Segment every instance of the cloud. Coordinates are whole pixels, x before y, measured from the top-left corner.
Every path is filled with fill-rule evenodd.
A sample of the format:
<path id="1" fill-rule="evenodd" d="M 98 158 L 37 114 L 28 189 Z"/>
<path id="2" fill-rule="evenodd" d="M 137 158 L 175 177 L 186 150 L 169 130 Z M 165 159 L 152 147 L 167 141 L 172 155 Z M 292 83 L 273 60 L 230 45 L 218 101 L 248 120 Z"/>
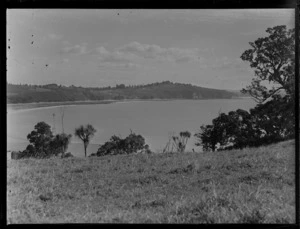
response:
<path id="1" fill-rule="evenodd" d="M 140 68 L 141 66 L 141 65 L 134 63 L 129 62 L 125 63 L 121 63 L 105 62 L 100 62 L 99 67 L 116 68 L 121 69 L 119 68 L 124 69 L 133 69 Z"/>
<path id="2" fill-rule="evenodd" d="M 62 50 L 63 53 L 68 54 L 80 54 L 78 55 L 87 54 L 96 55 L 100 62 L 101 63 L 111 63 L 111 65 L 107 64 L 107 66 L 117 66 L 116 63 L 120 66 L 125 67 L 140 66 L 141 62 L 147 60 L 162 61 L 166 61 L 179 63 L 192 62 L 203 62 L 204 59 L 201 54 L 205 53 L 205 50 L 201 50 L 197 48 L 191 49 L 185 49 L 174 47 L 168 48 L 164 48 L 154 44 L 142 44 L 138 42 L 133 42 L 112 50 L 109 50 L 102 46 L 100 46 L 90 50 L 87 50 L 87 44 L 85 43 L 78 45 L 72 45 L 68 42 L 64 41 L 63 43 L 65 47 Z"/>
<path id="3" fill-rule="evenodd" d="M 65 40 L 62 42 L 64 46 L 70 46 L 71 44 L 69 41 Z"/>
<path id="4" fill-rule="evenodd" d="M 103 62 L 110 63 L 108 62 L 117 63 L 128 63 L 138 58 L 133 54 L 120 52 L 121 51 L 113 51 L 111 52 L 102 47 L 103 46 L 96 48 L 96 52 L 100 61 Z"/>
<path id="5" fill-rule="evenodd" d="M 96 53 L 99 60 L 100 61 L 99 66 L 102 67 L 118 67 L 130 69 L 139 67 L 141 66 L 133 61 L 137 59 L 137 57 L 136 56 L 132 54 L 130 55 L 117 51 L 109 51 L 105 48 L 103 46 L 97 47 L 95 52 L 92 53 Z"/>
<path id="6" fill-rule="evenodd" d="M 79 45 L 72 45 L 74 46 L 69 45 L 63 48 L 62 51 L 63 53 L 70 54 L 84 54 L 88 53 L 87 50 L 87 43 L 83 43 Z"/>
<path id="7" fill-rule="evenodd" d="M 141 66 L 137 63 L 133 63 L 139 58 L 133 54 L 123 53 L 119 51 L 116 50 L 112 51 L 107 50 L 106 48 L 102 46 L 92 49 L 88 50 L 87 47 L 87 43 L 78 44 L 76 45 L 72 45 L 68 41 L 64 41 L 63 44 L 65 47 L 61 50 L 63 54 L 90 55 L 95 55 L 98 59 L 100 64 L 98 65 L 101 67 L 120 67 L 128 69 L 131 69 L 136 68 Z M 64 61 L 65 63 L 68 61 Z"/>
<path id="8" fill-rule="evenodd" d="M 51 34 L 48 34 L 48 37 L 53 40 L 60 40 L 63 36 L 53 33 L 49 33 Z"/>
<path id="9" fill-rule="evenodd" d="M 132 42 L 118 49 L 119 52 L 129 55 L 135 55 L 142 58 L 147 59 L 154 59 L 162 61 L 188 62 L 191 61 L 199 61 L 203 59 L 200 55 L 200 50 L 196 48 L 194 49 L 169 48 L 163 48 L 157 45 L 142 44 L 137 42 Z"/>
<path id="10" fill-rule="evenodd" d="M 252 71 L 250 67 L 245 64 L 241 59 L 237 58 L 229 58 L 227 56 L 220 58 L 216 58 L 210 65 L 209 62 L 206 66 L 209 68 L 218 70 L 222 70 L 233 69 L 238 70 L 243 72 L 247 72 Z"/>

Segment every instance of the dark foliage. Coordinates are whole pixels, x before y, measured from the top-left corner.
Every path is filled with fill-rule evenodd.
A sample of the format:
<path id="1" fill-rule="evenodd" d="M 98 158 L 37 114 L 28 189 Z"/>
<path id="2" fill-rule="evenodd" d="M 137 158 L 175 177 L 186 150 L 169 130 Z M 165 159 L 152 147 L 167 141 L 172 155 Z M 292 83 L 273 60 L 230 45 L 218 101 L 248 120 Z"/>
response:
<path id="1" fill-rule="evenodd" d="M 50 149 L 52 153 L 52 154 L 56 155 L 60 154 L 64 155 L 68 148 L 69 143 L 72 136 L 71 134 L 68 135 L 64 133 L 62 133 L 54 136 L 50 143 Z"/>
<path id="2" fill-rule="evenodd" d="M 106 142 L 105 144 L 101 145 L 96 154 L 98 156 L 110 155 L 125 154 L 130 154 L 140 152 L 152 153 L 151 152 L 148 145 L 145 145 L 145 139 L 140 135 L 134 134 L 136 133 L 131 133 L 130 135 L 123 139 L 115 135 L 110 138 L 110 141 Z"/>
<path id="3" fill-rule="evenodd" d="M 208 150 L 215 151 L 218 147 L 218 150 L 231 149 L 240 149 L 246 147 L 255 147 L 269 144 L 294 138 L 294 130 L 295 126 L 294 115 L 294 107 L 293 100 L 289 100 L 287 96 L 283 97 L 275 95 L 273 99 L 263 104 L 259 104 L 249 112 L 239 109 L 235 111 L 232 111 L 227 114 L 222 113 L 212 121 L 212 125 L 201 126 L 199 132 L 194 135 L 198 139 L 197 146 L 202 146 L 203 150 L 210 151 Z"/>
<path id="4" fill-rule="evenodd" d="M 29 139 L 30 144 L 23 153 L 24 156 L 33 157 L 48 157 L 50 153 L 50 144 L 52 140 L 53 136 L 50 125 L 44 122 L 39 122 L 34 126 L 34 130 L 30 132 L 27 136 L 28 141 Z"/>
<path id="5" fill-rule="evenodd" d="M 217 144 L 222 149 L 231 147 L 236 148 L 240 148 L 248 146 L 253 146 L 254 143 L 253 138 L 255 138 L 256 134 L 253 124 L 251 120 L 251 115 L 246 111 L 239 109 L 238 110 L 227 113 L 229 114 L 221 113 L 217 118 L 213 119 L 213 125 L 201 126 L 199 131 L 201 132 L 194 134 L 198 141 L 196 144 L 198 146 L 202 145 L 204 150 L 208 151 L 209 150 L 215 151 L 217 148 Z"/>
<path id="6" fill-rule="evenodd" d="M 30 143 L 26 148 L 21 154 L 22 159 L 23 158 L 30 157 L 41 158 L 45 158 L 58 155 L 59 153 L 64 154 L 67 149 L 69 143 L 71 138 L 71 135 L 64 134 L 64 133 L 53 136 L 50 125 L 44 122 L 40 122 L 35 125 L 35 126 L 33 131 L 27 135 L 27 139 L 28 139 Z"/>
<path id="7" fill-rule="evenodd" d="M 295 119 L 294 100 L 286 96 L 282 97 L 278 95 L 274 95 L 273 99 L 263 104 L 258 104 L 255 108 L 250 110 L 251 114 L 253 117 L 253 121 L 257 126 L 263 130 L 263 133 L 260 140 L 263 144 L 268 144 L 284 140 L 291 139 L 295 137 Z"/>
<path id="8" fill-rule="evenodd" d="M 259 38 L 254 42 L 248 43 L 253 47 L 244 52 L 241 57 L 242 60 L 250 62 L 250 67 L 255 69 L 255 78 L 253 78 L 251 85 L 241 91 L 245 93 L 249 93 L 257 102 L 263 102 L 267 99 L 277 94 L 281 91 L 283 91 L 289 96 L 293 97 L 295 84 L 294 86 L 295 52 L 295 29 L 288 30 L 285 25 L 277 26 L 269 28 L 265 31 L 270 35 L 263 38 Z M 269 89 L 263 84 L 272 82 L 271 87 L 273 88 Z"/>

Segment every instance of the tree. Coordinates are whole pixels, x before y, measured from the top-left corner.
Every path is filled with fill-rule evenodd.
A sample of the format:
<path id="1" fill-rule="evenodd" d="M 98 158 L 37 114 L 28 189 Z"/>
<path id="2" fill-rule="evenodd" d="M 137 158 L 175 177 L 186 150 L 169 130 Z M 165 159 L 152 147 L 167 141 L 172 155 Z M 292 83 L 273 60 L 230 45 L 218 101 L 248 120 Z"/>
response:
<path id="1" fill-rule="evenodd" d="M 105 142 L 105 144 L 101 145 L 99 149 L 97 151 L 96 155 L 98 156 L 111 155 L 122 154 L 124 153 L 123 148 L 124 150 L 124 141 L 119 137 L 115 135 L 113 135 L 108 142 Z"/>
<path id="2" fill-rule="evenodd" d="M 263 104 L 259 104 L 254 108 L 250 109 L 250 113 L 244 110 L 239 109 L 235 111 L 231 111 L 227 114 L 222 113 L 212 121 L 212 125 L 201 126 L 199 132 L 195 134 L 197 141 L 196 146 L 203 146 L 203 150 L 210 150 L 215 151 L 218 144 L 218 150 L 235 149 L 241 149 L 247 147 L 255 147 L 269 144 L 293 138 L 294 136 L 294 123 L 293 114 L 288 110 L 292 109 L 291 104 L 286 101 L 287 97 L 274 96 L 274 99 Z"/>
<path id="3" fill-rule="evenodd" d="M 287 29 L 284 25 L 266 29 L 268 36 L 249 43 L 253 47 L 244 52 L 241 56 L 242 60 L 250 62 L 250 66 L 255 69 L 255 75 L 250 86 L 248 86 L 241 91 L 244 93 L 249 93 L 258 103 L 256 107 L 250 110 L 250 114 L 246 111 L 240 110 L 232 111 L 227 114 L 221 114 L 213 120 L 213 125 L 201 126 L 200 132 L 195 135 L 198 139 L 197 145 L 202 145 L 204 149 L 210 149 L 214 152 L 217 144 L 221 145 L 219 149 L 237 148 L 264 145 L 292 138 L 294 137 L 294 128 L 295 124 L 294 119 L 295 77 L 294 79 L 295 56 L 295 29 Z M 269 87 L 265 84 L 269 81 Z"/>
<path id="4" fill-rule="evenodd" d="M 238 148 L 240 149 L 245 147 L 256 146 L 259 144 L 259 137 L 260 139 L 262 129 L 257 126 L 252 115 L 248 112 L 239 108 L 238 110 L 229 112 L 228 114 L 220 113 L 219 116 L 212 121 L 212 125 L 201 126 L 199 132 L 195 134 L 197 141 L 196 146 L 203 146 L 203 149 L 207 151 L 210 150 L 215 151 L 218 144 L 218 150 L 221 150 L 233 148 Z"/>
<path id="5" fill-rule="evenodd" d="M 40 122 L 35 125 L 34 130 L 30 132 L 27 136 L 27 140 L 28 139 L 30 143 L 22 153 L 22 157 L 27 157 L 44 158 L 59 154 L 60 153 L 64 154 L 67 149 L 69 143 L 72 135 L 68 134 L 70 135 L 64 133 L 53 136 L 50 125 L 44 122 Z"/>
<path id="6" fill-rule="evenodd" d="M 273 99 L 263 104 L 259 104 L 254 108 L 250 110 L 251 115 L 253 119 L 253 123 L 261 130 L 261 135 L 259 141 L 261 142 L 258 144 L 267 144 L 289 139 L 295 138 L 295 133 L 294 129 L 295 125 L 293 109 L 294 109 L 294 103 L 289 102 L 287 97 L 273 96 Z"/>
<path id="7" fill-rule="evenodd" d="M 224 127 L 221 126 L 220 122 L 218 122 L 214 119 L 213 121 L 213 125 L 204 125 L 200 126 L 200 131 L 194 135 L 196 137 L 197 141 L 195 145 L 198 146 L 202 146 L 204 151 L 210 151 L 210 150 L 214 152 L 216 150 L 218 142 L 219 144 L 224 144 L 225 139 L 223 137 L 224 131 Z"/>
<path id="8" fill-rule="evenodd" d="M 254 120 L 254 116 L 253 116 L 247 111 L 241 109 L 237 109 L 239 110 L 229 112 L 227 116 L 227 123 L 224 123 L 224 127 L 225 131 L 224 136 L 224 140 L 221 145 L 221 149 L 236 148 L 241 149 L 245 147 L 250 147 L 258 145 L 258 140 L 261 134 L 261 129 L 259 129 Z"/>
<path id="9" fill-rule="evenodd" d="M 34 130 L 26 136 L 32 146 L 28 148 L 30 148 L 31 152 L 42 155 L 47 155 L 49 152 L 49 145 L 51 141 L 53 136 L 50 125 L 44 122 L 39 122 L 34 126 Z"/>
<path id="10" fill-rule="evenodd" d="M 138 152 L 139 150 L 143 150 L 145 146 L 145 139 L 140 135 L 134 134 L 136 133 L 131 132 L 129 136 L 127 136 L 124 140 L 125 150 L 127 154 Z"/>
<path id="11" fill-rule="evenodd" d="M 266 37 L 257 39 L 255 42 L 249 42 L 252 48 L 245 51 L 241 56 L 242 60 L 250 62 L 250 66 L 255 69 L 255 74 L 256 78 L 253 78 L 251 85 L 241 90 L 244 93 L 249 93 L 257 102 L 261 103 L 276 94 L 281 90 L 289 97 L 293 98 L 294 92 L 294 78 L 295 56 L 295 29 L 287 29 L 285 25 L 280 26 L 276 26 L 272 28 L 269 28 L 265 31 L 270 35 Z M 262 84 L 267 82 L 272 83 L 271 90 Z"/>
<path id="12" fill-rule="evenodd" d="M 270 35 L 267 37 L 258 39 L 254 42 L 249 43 L 252 47 L 252 49 L 246 50 L 241 57 L 244 61 L 249 61 L 251 67 L 255 69 L 255 75 L 257 77 L 253 79 L 251 85 L 241 91 L 245 93 L 248 93 L 259 103 L 252 112 L 256 119 L 257 125 L 266 132 L 263 138 L 266 142 L 275 142 L 281 140 L 292 138 L 294 136 L 295 116 L 295 111 L 294 107 L 295 103 L 295 76 L 294 72 L 295 66 L 295 29 L 288 29 L 283 25 L 267 29 L 266 32 Z M 261 85 L 266 82 L 269 82 L 272 86 L 270 90 L 265 85 Z"/>
<path id="13" fill-rule="evenodd" d="M 92 125 L 88 124 L 85 126 L 81 125 L 80 127 L 75 129 L 75 136 L 76 136 L 82 140 L 84 145 L 84 150 L 85 156 L 86 158 L 86 150 L 91 138 L 93 137 L 96 132 L 96 130 Z"/>
<path id="14" fill-rule="evenodd" d="M 204 151 L 208 151 L 211 150 L 214 152 L 216 148 L 217 142 L 218 144 L 218 139 L 216 134 L 214 134 L 214 130 L 213 125 L 201 125 L 200 127 L 200 131 L 194 135 L 198 140 L 195 145 L 198 146 L 202 146 Z"/>

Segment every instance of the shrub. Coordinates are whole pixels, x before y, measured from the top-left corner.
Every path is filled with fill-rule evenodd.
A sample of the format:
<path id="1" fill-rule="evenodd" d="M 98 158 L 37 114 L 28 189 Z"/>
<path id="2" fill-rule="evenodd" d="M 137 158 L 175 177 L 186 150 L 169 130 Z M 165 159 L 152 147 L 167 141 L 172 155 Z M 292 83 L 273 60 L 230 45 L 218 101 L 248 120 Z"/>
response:
<path id="1" fill-rule="evenodd" d="M 148 144 L 146 144 L 144 148 L 145 148 L 145 153 L 150 154 L 154 153 L 150 150 L 150 149 Z"/>
<path id="2" fill-rule="evenodd" d="M 180 132 L 179 136 L 173 136 L 172 139 L 176 148 L 177 152 L 183 153 L 185 150 L 187 142 L 191 135 L 192 134 L 188 131 L 183 131 L 185 132 Z"/>
<path id="3" fill-rule="evenodd" d="M 128 154 L 137 152 L 137 151 L 145 149 L 145 140 L 141 135 L 137 135 L 134 133 L 132 133 L 124 139 L 124 149 L 126 152 Z"/>
<path id="4" fill-rule="evenodd" d="M 163 150 L 163 153 L 184 152 L 186 147 L 187 142 L 191 135 L 191 134 L 189 131 L 179 132 L 179 136 L 177 136 L 173 134 L 170 136 L 168 141 L 166 145 Z"/>
<path id="5" fill-rule="evenodd" d="M 134 134 L 136 133 L 132 133 L 124 139 L 121 138 L 115 135 L 112 136 L 109 141 L 102 145 L 101 145 L 96 154 L 98 156 L 110 155 L 123 154 L 129 154 L 141 152 L 151 153 L 151 152 L 148 145 L 145 145 L 145 139 L 140 135 Z"/>
<path id="6" fill-rule="evenodd" d="M 71 153 L 72 152 L 68 152 L 68 153 L 62 155 L 61 158 L 65 158 L 74 157 Z"/>
<path id="7" fill-rule="evenodd" d="M 38 155 L 34 146 L 30 144 L 26 147 L 26 148 L 21 154 L 21 158 L 33 157 L 37 157 Z"/>
<path id="8" fill-rule="evenodd" d="M 66 151 L 70 142 L 70 140 L 72 136 L 71 134 L 68 135 L 64 133 L 60 134 L 57 134 L 51 141 L 49 146 L 52 153 L 50 153 L 54 155 L 63 154 L 61 155 L 65 154 Z"/>
<path id="9" fill-rule="evenodd" d="M 20 151 L 12 151 L 11 154 L 11 159 L 17 160 L 18 159 L 22 158 L 22 152 Z"/>

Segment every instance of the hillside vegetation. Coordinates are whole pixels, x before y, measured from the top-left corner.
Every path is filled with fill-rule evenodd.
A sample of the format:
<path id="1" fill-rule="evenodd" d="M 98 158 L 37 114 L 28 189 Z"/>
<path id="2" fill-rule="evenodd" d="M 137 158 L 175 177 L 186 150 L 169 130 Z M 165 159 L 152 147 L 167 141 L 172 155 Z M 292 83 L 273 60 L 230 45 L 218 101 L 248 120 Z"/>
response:
<path id="1" fill-rule="evenodd" d="M 242 150 L 223 151 L 211 153 L 189 153 L 137 154 L 82 158 L 53 158 L 41 160 L 35 159 L 8 160 L 7 169 L 7 217 L 8 223 L 295 223 L 295 156 L 294 141 L 292 140 L 258 148 L 246 148 Z"/>
<path id="2" fill-rule="evenodd" d="M 68 87 L 56 84 L 40 85 L 21 85 L 7 84 L 7 103 L 20 103 L 43 102 L 81 101 L 88 100 L 108 100 L 115 99 L 113 100 L 132 99 L 223 99 L 227 99 L 238 96 L 239 93 L 222 90 L 199 87 L 188 84 L 173 83 L 169 81 L 163 81 L 165 82 L 134 86 L 125 86 L 124 84 L 116 85 L 116 87 L 90 88 L 78 87 L 72 86 Z"/>

